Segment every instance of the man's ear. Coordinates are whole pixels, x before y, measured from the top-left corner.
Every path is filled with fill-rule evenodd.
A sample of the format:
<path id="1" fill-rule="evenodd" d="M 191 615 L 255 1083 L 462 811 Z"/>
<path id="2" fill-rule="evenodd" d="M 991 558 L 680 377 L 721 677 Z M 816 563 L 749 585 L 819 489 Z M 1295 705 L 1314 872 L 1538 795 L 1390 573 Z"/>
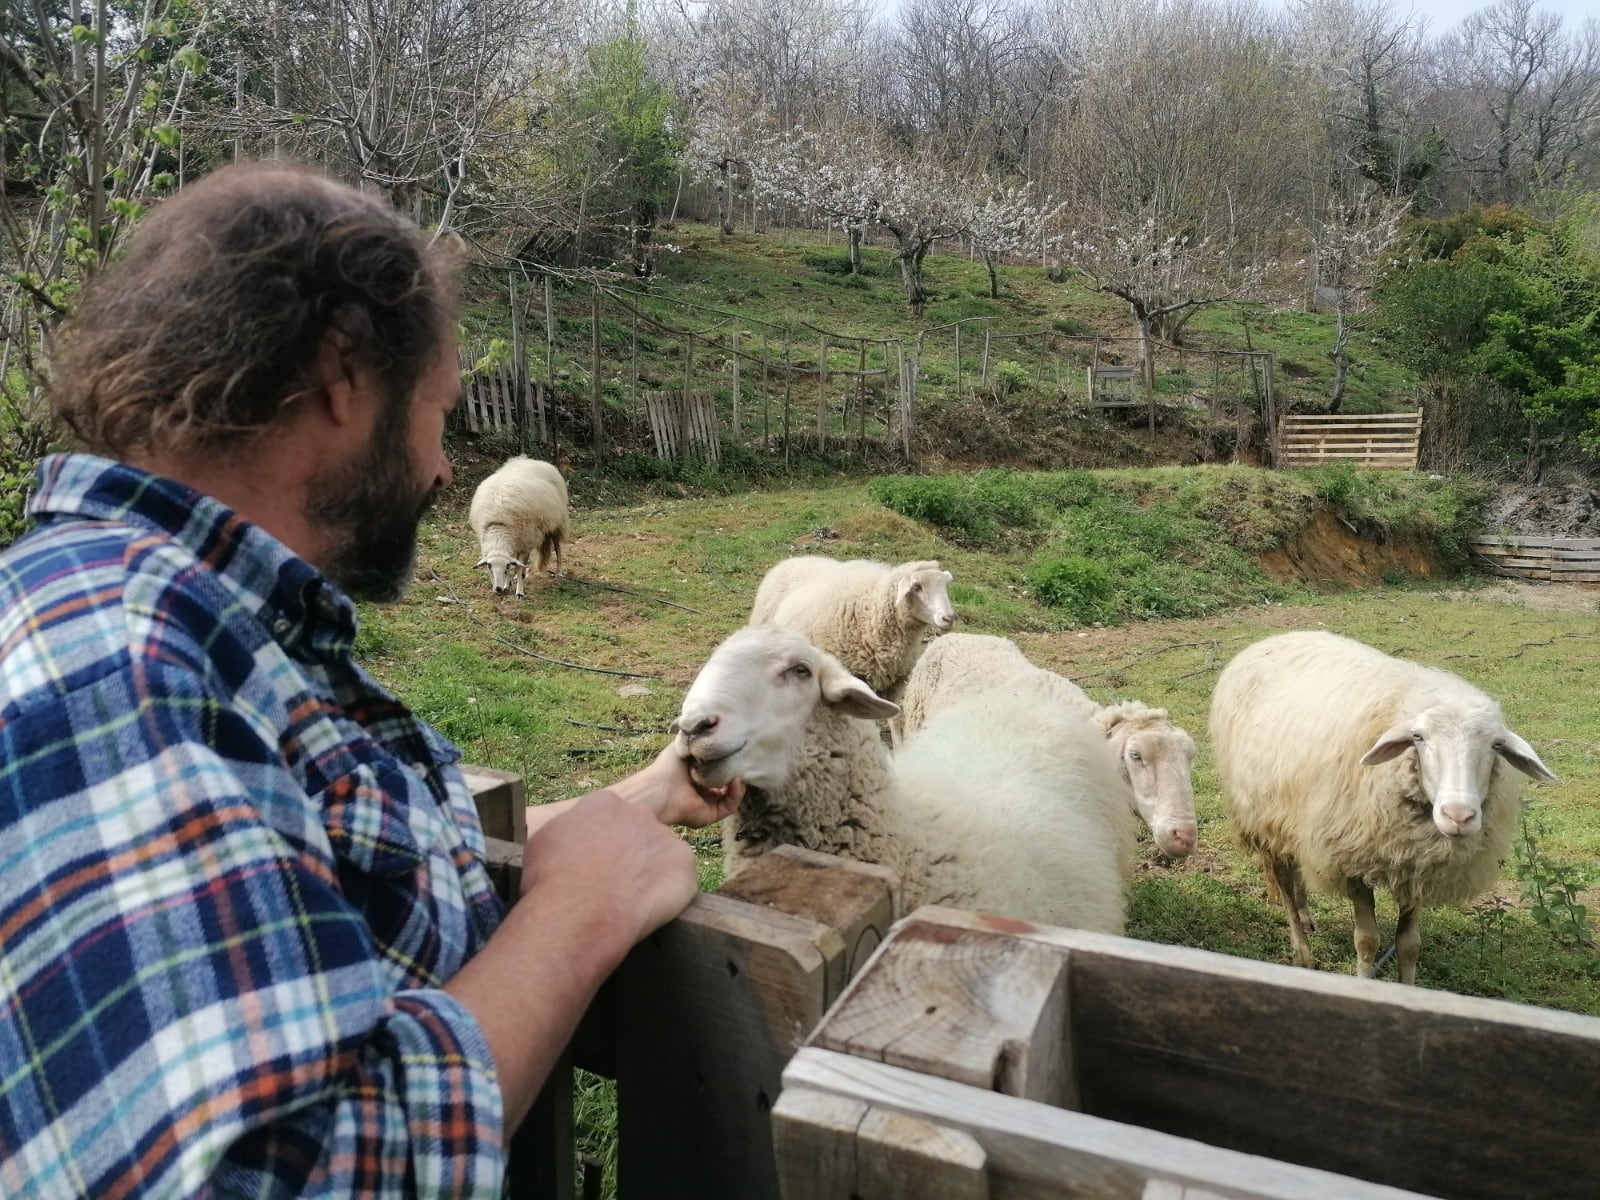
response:
<path id="1" fill-rule="evenodd" d="M 324 336 L 318 352 L 316 371 L 316 382 L 309 397 L 312 402 L 324 404 L 329 420 L 340 426 L 352 425 L 357 419 L 357 389 L 354 367 L 348 352 L 350 345 L 348 337 L 335 331 L 331 331 Z"/>

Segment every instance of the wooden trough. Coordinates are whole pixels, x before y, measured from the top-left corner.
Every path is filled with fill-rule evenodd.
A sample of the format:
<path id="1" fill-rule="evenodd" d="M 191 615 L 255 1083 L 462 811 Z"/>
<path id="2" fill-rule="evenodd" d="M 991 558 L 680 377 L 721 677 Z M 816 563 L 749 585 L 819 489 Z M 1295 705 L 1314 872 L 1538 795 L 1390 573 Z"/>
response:
<path id="1" fill-rule="evenodd" d="M 1315 414 L 1286 416 L 1279 426 L 1274 464 L 1281 468 L 1315 467 L 1332 462 L 1346 462 L 1356 466 L 1383 469 L 1415 469 L 1419 458 L 1422 411 L 1379 414 Z"/>
<path id="2" fill-rule="evenodd" d="M 900 923 L 787 1068 L 774 1119 L 784 1200 L 1027 1197 L 1031 1200 L 1374 1200 L 1426 1196 L 1463 1200 L 1591 1200 L 1600 1190 L 1600 1019 L 1174 947 L 925 907 Z"/>
<path id="3" fill-rule="evenodd" d="M 1471 553 L 1496 573 L 1537 581 L 1574 583 L 1592 586 L 1600 585 L 1600 538 L 1530 535 L 1495 534 L 1469 538 Z"/>

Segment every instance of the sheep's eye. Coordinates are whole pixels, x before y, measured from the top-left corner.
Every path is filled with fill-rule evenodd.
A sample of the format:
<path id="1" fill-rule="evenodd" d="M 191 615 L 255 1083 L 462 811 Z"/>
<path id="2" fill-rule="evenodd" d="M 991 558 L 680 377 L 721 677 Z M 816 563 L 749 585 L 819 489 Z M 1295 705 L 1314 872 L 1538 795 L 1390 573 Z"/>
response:
<path id="1" fill-rule="evenodd" d="M 1420 733 L 1412 733 L 1412 741 L 1419 746 L 1425 743 L 1425 737 Z"/>
<path id="2" fill-rule="evenodd" d="M 910 587 L 910 591 L 913 593 L 920 593 L 923 589 L 920 582 L 913 582 Z"/>
<path id="3" fill-rule="evenodd" d="M 1144 761 L 1141 753 L 1137 751 L 1130 751 L 1128 756 L 1131 761 L 1137 763 L 1141 763 Z"/>
<path id="4" fill-rule="evenodd" d="M 812 675 L 812 671 L 809 665 L 802 662 L 794 665 L 791 670 L 795 677 L 799 679 L 809 679 Z"/>

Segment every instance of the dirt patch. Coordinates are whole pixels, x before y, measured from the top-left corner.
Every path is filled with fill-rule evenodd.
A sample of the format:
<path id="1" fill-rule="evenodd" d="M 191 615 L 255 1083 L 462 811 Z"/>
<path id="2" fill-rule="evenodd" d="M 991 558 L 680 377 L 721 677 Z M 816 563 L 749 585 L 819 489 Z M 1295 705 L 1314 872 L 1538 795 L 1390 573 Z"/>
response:
<path id="1" fill-rule="evenodd" d="M 1363 536 L 1325 508 L 1318 511 L 1309 525 L 1276 549 L 1259 557 L 1266 574 L 1279 582 L 1303 582 L 1313 585 L 1369 586 L 1399 576 L 1415 579 L 1431 579 L 1443 573 L 1430 545 L 1403 538 L 1393 538 L 1380 542 Z"/>
<path id="2" fill-rule="evenodd" d="M 1595 613 L 1600 606 L 1600 590 L 1592 586 L 1504 579 L 1479 588 L 1443 592 L 1445 599 L 1483 601 L 1515 605 L 1538 611 L 1578 613 Z"/>
<path id="3" fill-rule="evenodd" d="M 1573 536 L 1581 537 L 1600 536 L 1600 492 L 1587 485 L 1576 484 L 1563 486 L 1502 486 L 1485 507 L 1483 516 L 1486 528 L 1492 531 L 1528 535 Z"/>

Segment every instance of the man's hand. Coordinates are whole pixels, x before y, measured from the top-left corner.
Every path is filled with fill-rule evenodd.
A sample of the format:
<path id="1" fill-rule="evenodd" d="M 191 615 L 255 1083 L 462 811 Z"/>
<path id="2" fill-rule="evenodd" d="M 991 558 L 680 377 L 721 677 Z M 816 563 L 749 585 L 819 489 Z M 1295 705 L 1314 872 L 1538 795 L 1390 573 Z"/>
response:
<path id="1" fill-rule="evenodd" d="M 743 780 L 735 780 L 720 788 L 704 788 L 691 779 L 687 762 L 670 743 L 650 765 L 640 771 L 613 784 L 607 789 L 653 812 L 661 823 L 699 828 L 721 820 L 736 811 L 744 794 Z"/>

